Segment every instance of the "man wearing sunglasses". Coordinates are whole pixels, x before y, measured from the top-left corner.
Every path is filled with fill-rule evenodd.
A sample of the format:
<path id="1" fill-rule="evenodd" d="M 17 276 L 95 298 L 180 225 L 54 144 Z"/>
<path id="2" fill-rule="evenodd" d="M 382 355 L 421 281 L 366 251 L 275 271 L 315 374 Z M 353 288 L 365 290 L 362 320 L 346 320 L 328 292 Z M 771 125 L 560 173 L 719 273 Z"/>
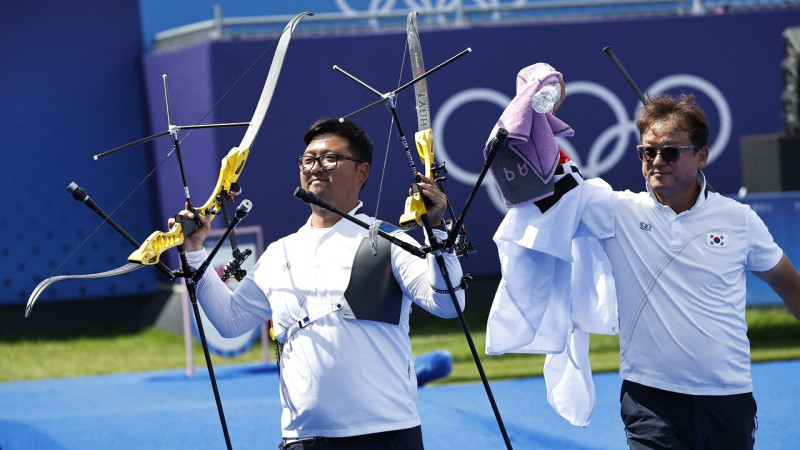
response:
<path id="1" fill-rule="evenodd" d="M 235 337 L 272 318 L 276 340 L 283 346 L 279 362 L 283 449 L 421 449 L 423 445 L 417 402 L 417 382 L 408 331 L 412 302 L 437 316 L 449 318 L 457 315 L 445 281 L 431 254 L 423 260 L 328 210 L 312 204 L 309 220 L 295 233 L 273 242 L 233 292 L 211 271 L 207 271 L 197 287 L 198 298 L 211 321 L 223 336 Z M 305 151 L 296 160 L 301 187 L 343 212 L 372 225 L 376 220 L 364 213 L 359 194 L 369 175 L 373 147 L 365 132 L 356 123 L 331 118 L 314 123 L 304 135 Z M 439 240 L 447 238 L 442 218 L 448 200 L 433 180 L 420 175 L 419 186 L 426 203 L 428 220 Z M 206 217 L 199 217 L 204 226 L 185 239 L 185 246 L 190 264 L 195 268 L 207 257 L 202 244 L 210 228 Z M 453 287 L 461 284 L 462 271 L 455 254 L 443 255 Z M 402 232 L 387 230 L 406 242 L 416 243 Z M 464 289 L 455 289 L 460 306 L 464 307 Z"/>
<path id="2" fill-rule="evenodd" d="M 592 285 L 603 296 L 600 280 L 613 287 L 607 293 L 616 298 L 620 347 L 621 413 L 630 449 L 753 449 L 757 425 L 745 315 L 746 297 L 745 270 L 750 270 L 769 284 L 800 320 L 800 276 L 755 212 L 747 206 L 714 192 L 702 171 L 708 161 L 709 123 L 692 95 L 656 95 L 642 109 L 636 124 L 642 141 L 637 150 L 646 187 L 643 193 L 613 191 L 603 180 L 583 180 L 571 160 L 562 164 L 561 179 L 575 178 L 573 190 L 561 192 L 560 199 L 525 205 L 507 215 L 495 238 L 498 243 L 521 242 L 523 232 L 536 238 L 525 250 L 514 247 L 505 252 L 509 256 L 521 251 L 526 256 L 507 263 L 502 286 L 518 301 L 527 295 L 524 282 L 511 277 L 512 267 L 539 256 L 568 229 L 574 238 L 595 238 L 602 250 L 586 260 L 602 262 L 605 257 L 614 283 L 598 276 L 580 286 Z M 492 338 L 491 318 L 486 342 Z M 588 313 L 572 309 L 571 316 Z M 529 269 L 531 279 L 541 275 Z M 495 302 L 505 294 L 498 292 Z"/>
<path id="3" fill-rule="evenodd" d="M 757 422 L 750 367 L 749 344 L 745 319 L 745 269 L 765 280 L 781 296 L 796 317 L 800 318 L 800 276 L 778 246 L 757 214 L 751 208 L 714 192 L 701 170 L 707 165 L 709 126 L 702 110 L 689 94 L 673 98 L 660 94 L 645 105 L 637 122 L 642 144 L 637 147 L 648 192 L 638 194 L 616 193 L 616 236 L 602 242 L 614 268 L 620 319 L 621 413 L 631 448 L 686 448 L 753 449 Z"/>

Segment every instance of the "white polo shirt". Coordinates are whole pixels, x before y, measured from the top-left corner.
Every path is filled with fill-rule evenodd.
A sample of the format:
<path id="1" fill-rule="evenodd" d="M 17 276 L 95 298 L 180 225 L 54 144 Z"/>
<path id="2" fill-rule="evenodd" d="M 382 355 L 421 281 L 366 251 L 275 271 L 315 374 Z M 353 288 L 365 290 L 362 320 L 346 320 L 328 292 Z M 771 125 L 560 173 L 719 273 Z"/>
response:
<path id="1" fill-rule="evenodd" d="M 343 219 L 328 229 L 312 229 L 310 219 L 297 232 L 270 244 L 255 266 L 232 293 L 213 271 L 206 271 L 197 286 L 197 296 L 210 320 L 222 336 L 237 336 L 272 317 L 277 341 L 285 343 L 280 361 L 282 416 L 282 433 L 284 438 L 303 438 L 315 436 L 342 437 L 404 429 L 421 425 L 417 407 L 417 383 L 409 334 L 409 317 L 412 301 L 433 314 L 443 317 L 454 317 L 456 313 L 450 294 L 433 291 L 433 286 L 442 291 L 447 285 L 432 255 L 423 260 L 393 245 L 391 251 L 392 271 L 403 294 L 399 325 L 367 320 L 355 320 L 344 295 L 349 283 L 354 257 L 358 248 L 368 231 Z M 455 253 L 445 253 L 444 258 L 453 285 L 460 284 L 462 271 Z M 193 267 L 199 266 L 206 257 L 204 249 L 186 255 Z M 361 202 L 349 213 L 367 224 L 376 220 L 360 212 Z M 456 291 L 460 307 L 464 307 L 464 289 Z M 410 243 L 416 243 L 411 237 L 399 232 L 396 237 Z M 439 241 L 447 237 L 444 231 L 433 229 Z M 303 327 L 293 326 L 299 322 L 305 323 Z"/>
<path id="2" fill-rule="evenodd" d="M 601 241 L 614 269 L 620 321 L 620 378 L 645 385 L 674 392 L 698 395 L 726 395 L 751 392 L 750 357 L 745 310 L 746 301 L 745 270 L 764 271 L 773 268 L 783 255 L 762 221 L 750 207 L 708 189 L 702 173 L 697 178 L 703 190 L 694 206 L 680 215 L 658 202 L 649 186 L 646 193 L 614 192 L 615 236 Z M 610 207 L 598 204 L 592 207 Z"/>

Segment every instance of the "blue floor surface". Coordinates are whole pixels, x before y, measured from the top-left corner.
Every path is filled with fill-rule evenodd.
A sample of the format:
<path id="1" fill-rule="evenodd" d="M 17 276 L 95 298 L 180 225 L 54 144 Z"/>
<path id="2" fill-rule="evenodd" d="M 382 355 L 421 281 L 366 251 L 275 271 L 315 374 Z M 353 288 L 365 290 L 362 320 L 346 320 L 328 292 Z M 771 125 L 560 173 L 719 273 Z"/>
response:
<path id="1" fill-rule="evenodd" d="M 0 384 L 0 450 L 37 449 L 209 449 L 226 448 L 207 372 L 200 371 L 195 377 L 187 377 L 182 370 L 8 383 Z M 585 428 L 574 427 L 557 415 L 546 402 L 544 380 L 539 378 L 492 382 L 491 388 L 514 449 L 626 449 L 623 427 L 618 414 L 619 377 L 616 373 L 594 375 L 597 392 L 597 406 L 591 424 Z M 482 384 L 472 384 L 424 387 L 419 390 L 419 408 L 422 418 L 426 449 L 499 449 L 505 447 L 496 421 Z M 280 437 L 280 408 L 275 369 L 261 365 L 238 365 L 215 368 L 233 449 L 275 449 Z M 756 449 L 800 449 L 800 361 L 755 364 L 752 369 L 759 408 L 759 429 L 756 436 Z"/>

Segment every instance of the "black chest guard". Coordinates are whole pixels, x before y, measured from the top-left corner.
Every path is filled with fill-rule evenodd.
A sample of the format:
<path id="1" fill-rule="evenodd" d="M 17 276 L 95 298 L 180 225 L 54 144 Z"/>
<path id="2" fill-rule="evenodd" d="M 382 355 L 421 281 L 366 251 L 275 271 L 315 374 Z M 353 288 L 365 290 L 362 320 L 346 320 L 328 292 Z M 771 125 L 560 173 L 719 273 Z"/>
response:
<path id="1" fill-rule="evenodd" d="M 398 325 L 400 321 L 402 302 L 402 292 L 393 274 L 391 262 L 391 243 L 386 239 L 376 236 L 377 252 L 373 253 L 370 237 L 365 237 L 358 248 L 353 263 L 349 282 L 344 296 L 357 319 L 377 321 Z"/>

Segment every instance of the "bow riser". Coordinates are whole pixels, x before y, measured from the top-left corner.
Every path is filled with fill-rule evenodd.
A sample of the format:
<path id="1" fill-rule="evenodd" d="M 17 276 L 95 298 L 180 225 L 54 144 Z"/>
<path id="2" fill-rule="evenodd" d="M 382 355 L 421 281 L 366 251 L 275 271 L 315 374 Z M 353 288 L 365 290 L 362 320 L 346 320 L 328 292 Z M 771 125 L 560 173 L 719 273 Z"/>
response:
<path id="1" fill-rule="evenodd" d="M 434 143 L 432 129 L 429 128 L 415 133 L 415 144 L 419 155 L 425 170 L 425 176 L 429 178 L 433 178 L 432 170 L 435 165 L 433 145 Z"/>
<path id="2" fill-rule="evenodd" d="M 231 186 L 237 182 L 249 154 L 249 149 L 234 147 L 222 160 L 219 176 L 213 193 L 203 205 L 195 209 L 196 213 L 209 217 L 209 221 L 213 220 L 223 207 L 221 203 L 231 192 Z M 155 231 L 143 242 L 141 246 L 128 257 L 128 262 L 136 262 L 147 265 L 154 265 L 158 263 L 163 252 L 183 244 L 185 235 L 192 232 L 184 233 L 184 229 L 182 224 L 179 220 L 168 232 Z"/>
<path id="3" fill-rule="evenodd" d="M 232 195 L 231 186 L 237 182 L 246 161 L 249 155 L 250 149 L 235 147 L 221 160 L 221 167 L 219 177 L 213 192 L 214 192 L 203 205 L 197 208 L 201 214 L 206 215 L 213 216 L 219 213 L 222 207 L 220 195 Z"/>
<path id="4" fill-rule="evenodd" d="M 416 185 L 414 183 L 411 195 L 406 199 L 404 211 L 399 220 L 399 227 L 406 228 L 417 225 L 422 225 L 422 216 L 427 213 L 423 198 Z M 415 132 L 415 142 L 417 150 L 425 170 L 425 176 L 432 179 L 432 167 L 434 166 L 433 149 L 433 140 L 432 129 Z"/>
<path id="5" fill-rule="evenodd" d="M 145 240 L 143 244 L 128 257 L 129 263 L 139 263 L 145 265 L 154 265 L 158 263 L 163 252 L 182 244 L 184 240 L 184 236 L 183 229 L 180 222 L 176 222 L 174 226 L 167 232 L 155 231 Z"/>

